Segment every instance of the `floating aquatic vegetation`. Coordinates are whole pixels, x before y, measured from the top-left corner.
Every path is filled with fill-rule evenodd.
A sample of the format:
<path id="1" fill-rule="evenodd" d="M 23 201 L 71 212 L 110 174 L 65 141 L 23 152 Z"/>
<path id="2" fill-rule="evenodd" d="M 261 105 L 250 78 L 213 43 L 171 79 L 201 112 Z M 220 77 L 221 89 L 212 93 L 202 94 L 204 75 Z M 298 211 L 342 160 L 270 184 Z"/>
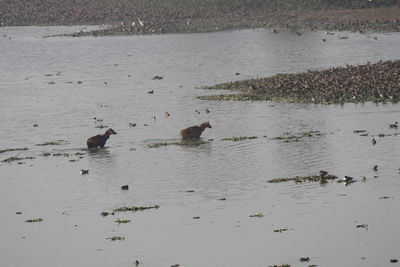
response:
<path id="1" fill-rule="evenodd" d="M 368 224 L 360 224 L 355 226 L 357 227 L 355 228 L 363 228 L 368 229 Z"/>
<path id="2" fill-rule="evenodd" d="M 300 262 L 309 262 L 310 260 L 310 258 L 308 257 L 301 257 L 300 260 Z"/>
<path id="3" fill-rule="evenodd" d="M 125 212 L 130 211 L 134 212 L 147 210 L 152 209 L 157 209 L 160 207 L 157 205 L 153 205 L 155 206 L 132 206 L 130 207 L 126 206 L 118 208 L 113 210 L 113 212 Z"/>
<path id="4" fill-rule="evenodd" d="M 3 160 L 2 161 L 2 162 L 6 162 L 11 163 L 13 161 L 18 161 L 28 159 L 35 159 L 35 157 L 27 156 L 29 157 L 22 157 L 14 156 L 12 157 L 7 158 Z"/>
<path id="5" fill-rule="evenodd" d="M 399 135 L 400 133 L 392 133 L 390 134 L 380 133 L 375 135 L 370 135 L 373 137 L 377 137 L 375 136 L 382 138 L 384 137 L 395 136 Z"/>
<path id="6" fill-rule="evenodd" d="M 367 131 L 365 130 L 355 130 L 352 132 L 357 133 L 364 133 Z"/>
<path id="7" fill-rule="evenodd" d="M 52 156 L 61 156 L 68 157 L 71 155 L 69 153 L 65 152 L 63 153 L 53 153 Z"/>
<path id="8" fill-rule="evenodd" d="M 55 141 L 52 141 L 36 144 L 36 146 L 42 146 L 57 145 L 64 145 L 69 144 L 69 142 L 65 140 L 59 140 Z"/>
<path id="9" fill-rule="evenodd" d="M 200 216 L 193 216 L 192 219 L 196 220 L 200 219 Z"/>
<path id="10" fill-rule="evenodd" d="M 182 143 L 180 142 L 162 142 L 158 143 L 155 143 L 146 145 L 150 148 L 157 148 L 163 146 L 178 145 L 182 145 Z"/>
<path id="11" fill-rule="evenodd" d="M 79 156 L 86 155 L 86 153 L 80 152 L 75 152 L 77 153 L 73 154 Z"/>
<path id="12" fill-rule="evenodd" d="M 32 223 L 35 222 L 40 222 L 44 220 L 41 218 L 36 218 L 34 219 L 29 219 L 24 222 Z"/>
<path id="13" fill-rule="evenodd" d="M 110 215 L 114 215 L 116 213 L 112 212 L 103 212 L 102 211 L 101 216 L 105 217 Z"/>
<path id="14" fill-rule="evenodd" d="M 28 150 L 28 148 L 7 148 L 9 149 L 4 149 L 0 150 L 0 153 L 3 153 L 13 151 L 19 151 Z"/>
<path id="15" fill-rule="evenodd" d="M 257 213 L 259 214 L 253 214 L 248 216 L 251 217 L 256 217 L 261 218 L 265 216 L 261 213 Z"/>
<path id="16" fill-rule="evenodd" d="M 132 221 L 125 219 L 126 220 L 122 220 L 118 218 L 118 219 L 114 221 L 117 222 L 119 224 L 123 224 L 131 222 Z"/>
<path id="17" fill-rule="evenodd" d="M 207 144 L 211 142 L 213 140 L 204 140 L 198 139 L 200 140 L 191 140 L 176 142 L 163 142 L 150 144 L 146 145 L 150 148 L 157 148 L 163 146 L 177 145 L 184 146 L 198 146 L 202 144 Z"/>
<path id="18" fill-rule="evenodd" d="M 271 265 L 267 267 L 289 267 L 292 265 L 288 264 L 282 264 L 280 265 Z"/>
<path id="19" fill-rule="evenodd" d="M 122 241 L 126 239 L 124 237 L 116 236 L 112 236 L 114 237 L 105 238 L 112 241 Z"/>
<path id="20" fill-rule="evenodd" d="M 259 137 L 255 136 L 241 136 L 237 137 L 233 136 L 235 137 L 225 138 L 220 139 L 224 141 L 230 140 L 228 141 L 239 141 L 249 139 L 256 139 Z"/>
<path id="21" fill-rule="evenodd" d="M 302 132 L 297 134 L 293 134 L 293 135 L 287 132 L 282 134 L 279 136 L 273 138 L 271 139 L 278 140 L 282 140 L 282 141 L 287 143 L 294 142 L 299 142 L 302 138 L 309 137 L 321 136 L 321 135 L 320 131 L 308 131 L 306 132 Z"/>
<path id="22" fill-rule="evenodd" d="M 280 233 L 290 230 L 286 228 L 281 228 L 283 229 L 276 229 L 272 231 L 274 232 Z"/>
<path id="23" fill-rule="evenodd" d="M 269 183 L 278 183 L 283 182 L 294 181 L 295 183 L 312 182 L 321 182 L 321 178 L 327 180 L 333 180 L 338 178 L 337 176 L 327 174 L 329 175 L 320 176 L 322 175 L 315 175 L 303 176 L 301 177 L 299 176 L 287 178 L 276 178 L 266 181 Z"/>
<path id="24" fill-rule="evenodd" d="M 69 157 L 70 155 L 71 154 L 64 152 L 66 153 L 60 153 L 62 152 L 58 153 L 44 152 L 40 155 L 43 156 L 47 156 L 45 157 L 50 156 L 60 156 Z"/>
<path id="25" fill-rule="evenodd" d="M 104 125 L 96 125 L 95 128 L 100 128 L 100 129 L 104 128 L 108 128 L 110 126 Z"/>
<path id="26" fill-rule="evenodd" d="M 184 191 L 186 193 L 191 193 L 195 192 L 195 190 L 191 190 L 193 189 Z"/>

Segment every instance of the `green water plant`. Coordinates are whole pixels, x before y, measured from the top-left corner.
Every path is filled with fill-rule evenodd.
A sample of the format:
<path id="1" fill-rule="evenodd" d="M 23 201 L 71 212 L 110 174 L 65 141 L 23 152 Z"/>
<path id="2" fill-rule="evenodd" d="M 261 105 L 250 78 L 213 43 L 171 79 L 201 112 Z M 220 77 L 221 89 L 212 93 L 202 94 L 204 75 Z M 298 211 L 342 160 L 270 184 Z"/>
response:
<path id="1" fill-rule="evenodd" d="M 131 222 L 130 220 L 126 219 L 122 220 L 118 218 L 119 219 L 115 220 L 116 223 L 121 224 L 125 224 Z"/>
<path id="2" fill-rule="evenodd" d="M 3 153 L 13 151 L 19 151 L 28 150 L 28 148 L 24 147 L 26 148 L 12 148 L 2 149 L 1 148 L 0 153 Z"/>
<path id="3" fill-rule="evenodd" d="M 148 144 L 147 146 L 150 148 L 156 148 L 164 146 L 178 145 L 181 146 L 198 146 L 202 144 L 207 144 L 211 142 L 213 140 L 204 140 L 200 139 L 198 140 L 193 140 L 174 142 L 163 142 Z"/>
<path id="4" fill-rule="evenodd" d="M 11 163 L 13 161 L 18 161 L 28 159 L 34 159 L 36 158 L 31 156 L 25 157 L 12 156 L 12 157 L 7 158 L 3 160 L 2 161 L 2 162 L 6 162 Z"/>
<path id="5" fill-rule="evenodd" d="M 248 216 L 250 217 L 254 217 L 261 218 L 265 216 L 261 213 L 257 213 L 259 214 L 253 214 Z"/>
<path id="6" fill-rule="evenodd" d="M 27 222 L 29 223 L 40 222 L 44 220 L 41 218 L 35 218 L 33 219 L 29 219 L 24 222 Z"/>
<path id="7" fill-rule="evenodd" d="M 269 183 L 279 183 L 283 182 L 294 181 L 295 183 L 312 182 L 321 182 L 321 178 L 323 180 L 333 180 L 338 178 L 337 176 L 333 175 L 328 175 L 330 174 L 324 175 L 325 176 L 314 174 L 316 175 L 302 176 L 298 176 L 286 178 L 276 178 L 266 181 Z"/>
<path id="8" fill-rule="evenodd" d="M 276 137 L 272 138 L 272 139 L 276 140 L 280 140 L 287 143 L 295 142 L 299 142 L 302 139 L 306 137 L 312 137 L 321 136 L 321 135 L 320 131 L 308 131 L 299 133 L 296 134 L 292 134 L 288 132 L 286 132 Z"/>
<path id="9" fill-rule="evenodd" d="M 62 145 L 69 144 L 69 142 L 65 140 L 57 140 L 55 141 L 50 141 L 37 144 L 35 145 L 38 146 L 43 146 L 58 145 Z"/>
<path id="10" fill-rule="evenodd" d="M 273 232 L 280 233 L 290 230 L 286 228 L 281 228 L 283 229 L 277 229 L 273 230 Z"/>
<path id="11" fill-rule="evenodd" d="M 259 137 L 255 136 L 241 136 L 237 137 L 235 136 L 233 137 L 223 138 L 220 140 L 227 141 L 240 141 L 248 139 L 256 139 Z"/>
<path id="12" fill-rule="evenodd" d="M 125 238 L 120 236 L 112 236 L 114 237 L 105 238 L 112 241 L 121 241 L 125 240 Z"/>
<path id="13" fill-rule="evenodd" d="M 159 207 L 159 205 L 155 205 L 153 206 L 124 206 L 113 210 L 114 213 L 119 212 L 125 212 L 130 211 L 134 212 L 147 210 L 154 209 L 158 209 Z"/>

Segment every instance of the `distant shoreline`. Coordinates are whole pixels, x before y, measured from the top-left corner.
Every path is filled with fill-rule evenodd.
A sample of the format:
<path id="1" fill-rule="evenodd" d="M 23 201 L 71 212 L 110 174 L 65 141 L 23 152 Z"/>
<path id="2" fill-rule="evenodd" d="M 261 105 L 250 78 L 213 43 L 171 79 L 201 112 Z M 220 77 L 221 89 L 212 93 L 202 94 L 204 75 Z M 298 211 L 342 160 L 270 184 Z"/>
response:
<path id="1" fill-rule="evenodd" d="M 392 7 L 375 8 L 351 10 L 330 10 L 308 11 L 292 11 L 276 13 L 268 11 L 264 12 L 257 12 L 255 11 L 244 14 L 233 13 L 218 17 L 198 18 L 187 18 L 167 20 L 152 20 L 149 22 L 145 19 L 134 21 L 130 23 L 122 23 L 103 29 L 84 32 L 83 31 L 62 35 L 76 37 L 85 36 L 126 35 L 174 33 L 209 32 L 224 30 L 262 28 L 270 28 L 278 31 L 299 30 L 318 30 L 341 31 L 366 32 L 400 32 L 400 8 L 394 6 Z"/>
<path id="2" fill-rule="evenodd" d="M 223 83 L 212 86 L 203 87 L 203 89 L 218 89 L 233 90 L 237 92 L 236 94 L 224 94 L 203 96 L 198 98 L 205 100 L 236 100 L 240 101 L 257 100 L 272 100 L 290 102 L 306 103 L 327 104 L 352 102 L 356 103 L 369 101 L 378 102 L 400 102 L 400 75 L 397 73 L 400 68 L 400 60 L 393 61 L 381 61 L 373 64 L 353 65 L 319 70 L 307 71 L 302 73 L 292 74 L 280 74 L 269 77 Z"/>
<path id="3" fill-rule="evenodd" d="M 293 5 L 294 1 L 287 0 L 278 2 L 265 0 L 240 1 L 222 0 L 132 0 L 128 1 L 106 0 L 71 0 L 59 1 L 39 0 L 23 1 L 3 0 L 0 10 L 0 26 L 45 26 L 68 25 L 112 25 L 103 29 L 77 32 L 63 35 L 68 36 L 136 35 L 147 34 L 178 33 L 206 32 L 224 30 L 260 28 L 271 28 L 279 31 L 294 30 L 315 30 L 373 32 L 400 32 L 400 6 L 367 7 L 366 1 L 349 1 L 353 3 L 346 5 L 337 3 L 332 6 L 312 6 L 313 1 L 304 1 L 303 6 Z M 353 9 L 339 9 L 349 7 Z M 355 7 L 364 7 L 359 10 Z"/>

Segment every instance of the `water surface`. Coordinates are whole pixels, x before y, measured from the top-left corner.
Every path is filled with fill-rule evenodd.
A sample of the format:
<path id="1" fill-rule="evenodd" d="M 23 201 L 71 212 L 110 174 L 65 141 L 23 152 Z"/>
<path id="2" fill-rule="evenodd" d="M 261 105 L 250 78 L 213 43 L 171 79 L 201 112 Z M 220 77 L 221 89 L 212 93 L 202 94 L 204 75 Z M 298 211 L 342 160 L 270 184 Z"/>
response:
<path id="1" fill-rule="evenodd" d="M 0 160 L 13 156 L 34 156 L 33 160 L 0 164 L 0 208 L 2 212 L 0 266 L 133 266 L 136 259 L 144 266 L 259 266 L 288 263 L 294 266 L 308 266 L 299 262 L 299 257 L 311 257 L 309 264 L 324 266 L 391 266 L 390 259 L 400 258 L 398 237 L 400 186 L 398 157 L 399 131 L 388 126 L 399 119 L 399 105 L 374 103 L 333 105 L 296 104 L 273 102 L 219 102 L 198 100 L 195 96 L 217 92 L 194 89 L 199 86 L 234 80 L 383 60 L 398 59 L 400 55 L 400 34 L 371 34 L 339 33 L 350 36 L 347 40 L 317 32 L 273 34 L 270 30 L 249 30 L 194 34 L 66 38 L 42 38 L 42 36 L 79 30 L 83 27 L 0 27 L 0 110 L 2 125 L 0 149 L 27 147 L 26 151 L 0 153 Z M 334 182 L 322 186 L 317 183 L 266 183 L 272 178 L 314 174 L 323 169 L 341 177 L 349 174 L 359 181 L 348 186 Z M 150 143 L 179 141 L 179 130 L 208 120 L 213 127 L 203 132 L 203 138 L 212 142 L 198 146 L 173 146 L 149 148 Z M 113 128 L 119 134 L 111 136 L 105 148 L 94 152 L 87 151 L 85 141 L 88 137 L 106 131 L 95 127 L 101 124 Z M 160 205 L 160 209 L 102 217 L 99 213 L 123 206 L 147 206 Z M 320 131 L 321 135 L 292 143 L 272 139 L 286 132 L 293 134 L 305 131 Z M 257 136 L 257 139 L 233 142 L 220 139 L 234 136 Z M 66 139 L 67 144 L 56 146 L 35 146 L 40 143 Z M 70 157 L 42 156 L 43 152 L 54 153 L 69 153 Z M 371 145 L 372 136 L 380 133 L 392 136 L 376 137 L 377 145 Z M 126 240 L 113 242 L 105 238 L 121 235 Z M 41 223 L 26 223 L 25 219 L 44 218 Z M 354 130 L 367 130 L 368 136 L 355 135 Z M 132 220 L 126 224 L 115 223 L 116 218 Z M 127 192 L 119 188 L 126 183 L 131 187 Z M 89 169 L 89 175 L 80 175 L 80 169 Z M 368 224 L 368 229 L 355 227 L 360 224 Z M 248 216 L 263 213 L 262 219 Z M 360 176 L 366 176 L 366 182 L 360 182 Z M 289 229 L 277 234 L 275 229 Z M 104 120 L 95 124 L 94 117 Z M 152 80 L 157 74 L 163 80 Z"/>

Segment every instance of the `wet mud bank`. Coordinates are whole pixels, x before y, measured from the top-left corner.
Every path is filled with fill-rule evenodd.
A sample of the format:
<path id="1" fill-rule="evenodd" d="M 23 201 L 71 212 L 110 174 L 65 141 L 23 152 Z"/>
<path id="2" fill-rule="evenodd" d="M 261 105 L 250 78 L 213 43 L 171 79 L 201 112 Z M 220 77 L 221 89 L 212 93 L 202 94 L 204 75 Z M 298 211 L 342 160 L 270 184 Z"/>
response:
<path id="1" fill-rule="evenodd" d="M 202 96 L 198 97 L 205 100 L 274 100 L 292 102 L 299 102 L 325 104 L 352 102 L 364 102 L 368 101 L 381 102 L 398 102 L 400 98 L 400 60 L 383 61 L 361 65 L 351 65 L 320 70 L 310 70 L 304 73 L 292 74 L 279 74 L 271 77 L 252 79 L 218 84 L 214 86 L 207 86 L 202 88 L 207 89 L 221 89 L 234 90 L 240 92 L 233 94 L 225 94 Z"/>
<path id="2" fill-rule="evenodd" d="M 315 1 L 303 1 L 300 7 L 297 1 L 235 1 L 217 0 L 199 1 L 173 0 L 163 1 L 151 0 L 117 1 L 113 0 L 97 1 L 80 1 L 70 0 L 61 2 L 44 0 L 38 0 L 23 2 L 4 0 L 0 12 L 0 26 L 45 25 L 112 25 L 111 27 L 95 30 L 85 30 L 65 35 L 70 36 L 134 35 L 143 34 L 200 32 L 246 28 L 275 28 L 281 30 L 295 30 L 299 29 L 312 30 L 380 31 L 395 32 L 400 31 L 400 8 L 395 5 L 395 1 L 350 1 L 346 3 L 315 3 Z"/>

